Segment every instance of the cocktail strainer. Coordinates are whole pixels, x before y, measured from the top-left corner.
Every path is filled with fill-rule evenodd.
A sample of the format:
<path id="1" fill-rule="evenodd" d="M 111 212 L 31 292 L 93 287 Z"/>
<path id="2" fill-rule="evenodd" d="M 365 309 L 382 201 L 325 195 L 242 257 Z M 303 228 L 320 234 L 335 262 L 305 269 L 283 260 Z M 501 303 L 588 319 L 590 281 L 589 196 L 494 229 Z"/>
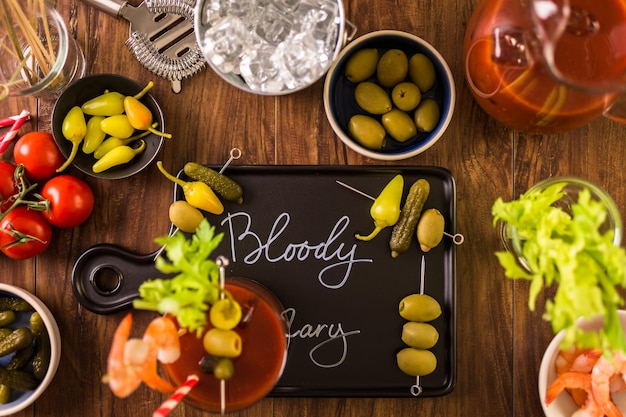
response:
<path id="1" fill-rule="evenodd" d="M 193 75 L 205 67 L 206 62 L 196 43 L 193 25 L 195 0 L 146 0 L 136 7 L 132 6 L 125 0 L 82 0 L 86 3 L 115 17 L 122 17 L 130 22 L 130 34 L 126 44 L 134 56 L 144 67 L 158 76 L 171 81 L 173 90 L 176 94 L 181 91 L 181 80 Z"/>

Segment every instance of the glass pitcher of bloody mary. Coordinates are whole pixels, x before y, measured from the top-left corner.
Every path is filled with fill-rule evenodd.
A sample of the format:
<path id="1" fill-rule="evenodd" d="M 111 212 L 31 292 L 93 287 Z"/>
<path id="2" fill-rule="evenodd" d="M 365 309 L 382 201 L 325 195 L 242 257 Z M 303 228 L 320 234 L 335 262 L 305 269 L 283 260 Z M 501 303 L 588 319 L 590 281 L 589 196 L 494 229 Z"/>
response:
<path id="1" fill-rule="evenodd" d="M 467 28 L 464 41 L 464 63 L 466 80 L 478 104 L 492 117 L 508 127 L 532 133 L 542 134 L 565 132 L 582 126 L 602 115 L 626 124 L 626 0 L 482 0 L 474 11 Z"/>

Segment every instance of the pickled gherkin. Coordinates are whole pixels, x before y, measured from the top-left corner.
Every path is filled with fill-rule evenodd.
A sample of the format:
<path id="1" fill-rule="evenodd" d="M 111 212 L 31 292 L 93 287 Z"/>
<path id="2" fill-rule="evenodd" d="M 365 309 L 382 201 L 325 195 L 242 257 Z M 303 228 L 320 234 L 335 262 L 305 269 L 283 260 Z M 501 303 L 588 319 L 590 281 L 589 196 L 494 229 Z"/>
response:
<path id="1" fill-rule="evenodd" d="M 216 193 L 226 200 L 236 202 L 240 204 L 243 202 L 243 189 L 239 184 L 230 178 L 210 168 L 194 162 L 187 162 L 183 168 L 185 174 L 194 180 L 203 182 L 209 186 Z"/>
<path id="2" fill-rule="evenodd" d="M 24 300 L 20 298 L 12 297 L 0 297 L 0 310 L 11 310 L 15 312 L 25 312 L 32 311 L 33 307 L 29 303 Z"/>

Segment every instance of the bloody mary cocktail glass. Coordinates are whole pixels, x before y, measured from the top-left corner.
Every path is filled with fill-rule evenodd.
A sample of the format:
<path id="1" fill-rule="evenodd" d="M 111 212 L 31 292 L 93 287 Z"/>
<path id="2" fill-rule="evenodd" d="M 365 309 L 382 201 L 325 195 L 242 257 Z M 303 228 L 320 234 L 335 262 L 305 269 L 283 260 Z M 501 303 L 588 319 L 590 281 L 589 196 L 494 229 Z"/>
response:
<path id="1" fill-rule="evenodd" d="M 243 278 L 227 278 L 225 288 L 242 307 L 244 311 L 244 320 L 234 329 L 241 337 L 243 346 L 241 355 L 233 359 L 234 374 L 225 384 L 225 411 L 229 412 L 239 410 L 250 406 L 266 396 L 276 384 L 282 374 L 286 362 L 287 350 L 288 325 L 282 314 L 284 309 L 279 301 L 267 288 L 255 281 Z M 180 337 L 181 351 L 180 359 L 171 364 L 162 364 L 162 369 L 166 377 L 176 386 L 182 385 L 190 374 L 199 375 L 199 382 L 187 395 L 184 400 L 188 404 L 207 411 L 221 412 L 220 380 L 202 370 L 199 364 L 200 360 L 207 354 L 203 346 L 203 334 L 199 336 L 194 332 L 188 332 Z M 205 333 L 212 325 L 206 324 Z M 247 311 L 251 311 L 249 317 L 245 317 Z"/>

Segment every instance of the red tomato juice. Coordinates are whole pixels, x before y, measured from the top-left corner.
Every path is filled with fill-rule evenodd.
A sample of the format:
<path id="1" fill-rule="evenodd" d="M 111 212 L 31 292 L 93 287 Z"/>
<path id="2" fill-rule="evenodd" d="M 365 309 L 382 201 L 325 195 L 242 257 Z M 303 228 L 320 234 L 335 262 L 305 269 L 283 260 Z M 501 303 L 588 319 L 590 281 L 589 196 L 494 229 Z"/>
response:
<path id="1" fill-rule="evenodd" d="M 227 279 L 226 289 L 242 306 L 255 305 L 250 319 L 247 323 L 241 324 L 234 329 L 242 338 L 242 354 L 233 360 L 234 376 L 226 382 L 226 411 L 233 411 L 248 407 L 268 394 L 281 376 L 286 361 L 287 345 L 287 327 L 282 315 L 282 307 L 271 293 L 252 281 L 241 279 Z M 182 385 L 190 374 L 199 375 L 199 382 L 188 394 L 184 401 L 198 408 L 216 412 L 220 412 L 220 381 L 211 374 L 204 373 L 199 365 L 200 359 L 206 355 L 202 341 L 202 335 L 199 339 L 195 333 L 187 333 L 180 337 L 181 349 L 181 358 L 172 364 L 161 364 L 165 375 L 176 386 Z"/>
<path id="2" fill-rule="evenodd" d="M 617 93 L 594 94 L 556 82 L 546 64 L 535 54 L 535 61 L 526 66 L 515 64 L 513 56 L 511 62 L 496 62 L 494 58 L 496 33 L 512 32 L 513 37 L 504 36 L 499 40 L 504 43 L 514 39 L 516 34 L 527 43 L 526 48 L 533 49 L 527 35 L 521 36 L 521 28 L 531 29 L 529 6 L 523 0 L 483 0 L 474 12 L 467 28 L 464 44 L 466 78 L 477 102 L 493 118 L 512 128 L 535 133 L 564 132 L 584 125 L 602 114 L 609 104 L 617 98 Z M 555 52 L 555 65 L 574 85 L 577 80 L 594 80 L 617 79 L 619 73 L 626 70 L 626 26 L 626 2 L 622 0 L 570 0 L 572 9 L 590 14 L 599 24 L 597 32 L 589 35 L 578 35 L 566 30 L 559 40 Z"/>

